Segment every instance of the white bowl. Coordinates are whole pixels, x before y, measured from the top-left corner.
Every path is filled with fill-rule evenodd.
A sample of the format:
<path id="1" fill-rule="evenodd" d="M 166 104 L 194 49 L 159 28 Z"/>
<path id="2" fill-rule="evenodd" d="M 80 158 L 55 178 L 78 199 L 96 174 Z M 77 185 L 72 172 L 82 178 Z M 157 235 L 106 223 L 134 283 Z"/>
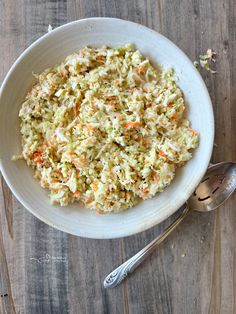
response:
<path id="1" fill-rule="evenodd" d="M 156 32 L 143 26 L 123 20 L 110 18 L 91 18 L 73 22 L 62 26 L 43 36 L 24 51 L 11 68 L 2 85 L 0 96 L 0 168 L 7 183 L 18 200 L 33 214 L 46 223 L 56 228 L 75 235 L 91 238 L 116 238 L 131 235 L 145 230 L 161 222 L 176 211 L 190 196 L 206 171 L 212 153 L 214 132 L 214 121 L 211 101 L 205 85 L 200 75 L 186 55 L 169 40 Z M 61 61 L 68 55 L 87 45 L 98 47 L 105 45 L 116 47 L 127 43 L 134 43 L 141 52 L 155 64 L 162 63 L 164 68 L 173 66 L 179 79 L 178 84 L 183 91 L 188 105 L 187 115 L 191 122 L 194 129 L 200 133 L 200 145 L 193 157 L 177 174 L 171 185 L 155 197 L 140 203 L 135 207 L 120 213 L 100 216 L 76 203 L 67 207 L 51 206 L 47 195 L 48 191 L 41 188 L 38 181 L 34 179 L 32 170 L 26 165 L 25 161 L 11 162 L 12 155 L 21 153 L 18 112 L 22 101 L 26 93 L 30 88 L 33 82 L 32 72 L 39 73 L 44 69 Z"/>

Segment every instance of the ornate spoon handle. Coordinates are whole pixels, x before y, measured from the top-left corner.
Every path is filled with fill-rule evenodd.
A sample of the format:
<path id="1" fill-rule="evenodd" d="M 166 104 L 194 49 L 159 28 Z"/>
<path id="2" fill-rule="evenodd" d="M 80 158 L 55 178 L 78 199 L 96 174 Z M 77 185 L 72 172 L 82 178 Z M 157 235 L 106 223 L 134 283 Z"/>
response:
<path id="1" fill-rule="evenodd" d="M 115 287 L 121 283 L 127 276 L 129 274 L 133 272 L 136 267 L 144 261 L 154 250 L 182 221 L 187 215 L 189 213 L 189 209 L 185 203 L 184 208 L 184 209 L 180 215 L 166 230 L 140 251 L 109 274 L 105 279 L 103 284 L 105 289 L 106 288 L 111 288 Z"/>

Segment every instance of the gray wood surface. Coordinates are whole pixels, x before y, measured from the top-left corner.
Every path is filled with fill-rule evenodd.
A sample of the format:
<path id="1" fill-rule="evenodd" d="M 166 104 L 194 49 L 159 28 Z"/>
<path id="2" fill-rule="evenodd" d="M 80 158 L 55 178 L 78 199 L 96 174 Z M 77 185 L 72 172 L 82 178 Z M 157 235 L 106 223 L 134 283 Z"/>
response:
<path id="1" fill-rule="evenodd" d="M 102 289 L 101 283 L 108 272 L 139 250 L 159 233 L 170 221 L 165 222 L 145 232 L 125 239 L 100 241 L 78 238 L 53 229 L 31 216 L 12 195 L 2 179 L 0 194 L 0 313 L 43 314 L 53 313 L 92 314 L 106 313 L 147 314 L 157 313 L 172 314 L 218 313 L 227 314 L 236 313 L 236 220 L 235 195 L 218 211 L 207 214 L 192 213 L 186 220 L 153 254 L 132 276 L 116 289 L 106 291 Z M 49 23 L 54 27 L 76 19 L 95 16 L 110 16 L 131 20 L 148 26 L 158 31 L 172 40 L 193 60 L 208 48 L 213 48 L 219 54 L 216 66 L 218 74 L 214 75 L 201 71 L 210 93 L 213 102 L 216 121 L 216 132 L 213 162 L 236 159 L 236 7 L 235 0 L 217 0 L 211 1 L 197 0 L 62 0 L 0 0 L 0 80 L 2 81 L 12 63 L 27 46 L 46 32 Z"/>

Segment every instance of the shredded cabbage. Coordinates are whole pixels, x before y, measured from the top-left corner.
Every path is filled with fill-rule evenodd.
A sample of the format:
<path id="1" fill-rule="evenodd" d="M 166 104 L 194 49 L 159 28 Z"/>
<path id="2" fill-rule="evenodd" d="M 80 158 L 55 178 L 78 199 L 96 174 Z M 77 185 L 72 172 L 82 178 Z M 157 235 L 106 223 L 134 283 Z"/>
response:
<path id="1" fill-rule="evenodd" d="M 79 200 L 87 207 L 101 212 L 119 211 L 132 207 L 141 199 L 147 199 L 162 191 L 173 180 L 176 168 L 181 166 L 192 157 L 192 150 L 198 146 L 198 134 L 191 128 L 188 120 L 183 116 L 185 104 L 181 90 L 177 86 L 173 68 L 164 71 L 160 68 L 154 68 L 131 44 L 115 49 L 104 47 L 98 49 L 86 47 L 68 57 L 60 64 L 47 69 L 36 77 L 37 81 L 25 98 L 20 110 L 22 142 L 23 148 L 22 154 L 28 165 L 34 169 L 35 177 L 40 180 L 41 186 L 50 190 L 50 200 L 63 206 Z"/>

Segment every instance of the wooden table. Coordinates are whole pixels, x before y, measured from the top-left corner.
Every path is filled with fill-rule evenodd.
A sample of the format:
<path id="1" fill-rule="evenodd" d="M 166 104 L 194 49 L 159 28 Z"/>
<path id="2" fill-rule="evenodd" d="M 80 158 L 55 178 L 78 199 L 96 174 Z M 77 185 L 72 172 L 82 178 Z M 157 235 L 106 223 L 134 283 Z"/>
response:
<path id="1" fill-rule="evenodd" d="M 177 314 L 219 313 L 226 314 L 236 313 L 236 194 L 220 210 L 206 214 L 192 213 L 186 220 L 153 254 L 131 277 L 118 287 L 112 290 L 104 290 L 101 284 L 106 274 L 140 249 L 163 230 L 171 220 L 142 233 L 128 238 L 113 240 L 92 240 L 79 238 L 53 229 L 32 216 L 12 195 L 2 179 L 2 188 L 0 192 L 0 313 L 42 314 L 55 313 L 91 314 L 106 313 L 148 314 L 152 313 Z M 234 0 L 195 1 L 183 0 L 168 1 L 164 0 L 76 0 L 47 1 L 43 0 L 0 0 L 0 80 L 2 81 L 12 63 L 26 47 L 46 32 L 49 24 L 55 27 L 70 21 L 86 17 L 101 16 L 117 17 L 138 22 L 158 31 L 172 40 L 193 60 L 208 48 L 213 48 L 218 54 L 216 66 L 218 73 L 214 75 L 200 70 L 209 90 L 213 102 L 216 122 L 216 132 L 213 162 L 236 159 L 236 8 Z"/>

